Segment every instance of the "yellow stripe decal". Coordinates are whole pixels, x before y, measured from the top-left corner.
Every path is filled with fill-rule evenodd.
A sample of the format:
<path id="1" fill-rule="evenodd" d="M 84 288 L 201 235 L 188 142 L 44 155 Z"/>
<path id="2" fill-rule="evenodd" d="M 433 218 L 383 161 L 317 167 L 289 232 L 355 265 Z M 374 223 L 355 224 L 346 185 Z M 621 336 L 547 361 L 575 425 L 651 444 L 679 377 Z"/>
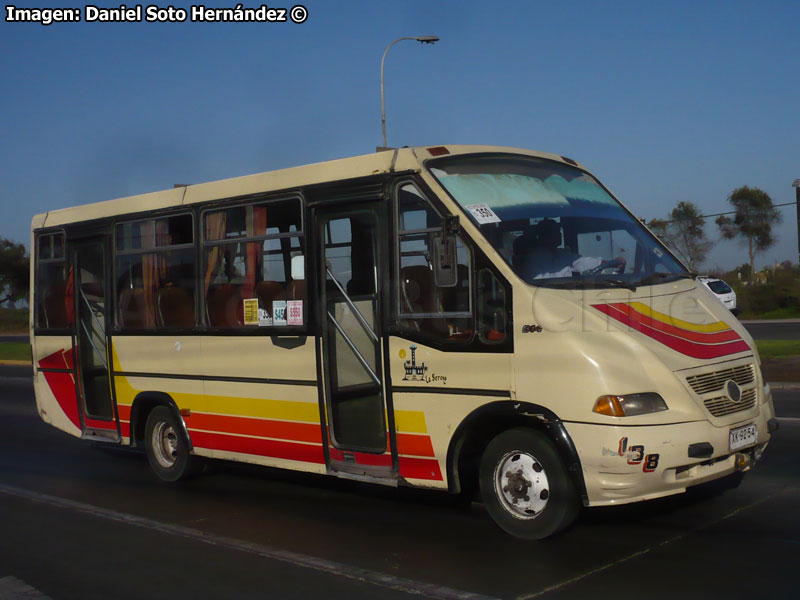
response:
<path id="1" fill-rule="evenodd" d="M 319 424 L 320 419 L 318 402 L 303 402 L 254 398 L 248 398 L 224 396 L 216 396 L 178 392 L 169 392 L 170 397 L 175 401 L 179 408 L 203 413 L 262 418 Z M 397 432 L 423 434 L 428 434 L 424 412 L 416 411 L 395 410 L 395 423 Z M 137 394 L 141 391 L 134 388 L 125 376 L 115 375 L 115 385 L 118 405 L 131 406 Z M 117 354 L 113 350 L 114 369 L 121 370 Z"/>
<path id="2" fill-rule="evenodd" d="M 410 433 L 416 433 L 425 434 L 427 431 L 424 412 L 418 411 L 413 411 L 395 410 L 395 423 L 397 432 Z"/>
<path id="3" fill-rule="evenodd" d="M 652 309 L 648 306 L 639 302 L 632 302 L 628 305 L 638 312 L 655 320 L 671 325 L 692 331 L 707 333 L 725 331 L 731 329 L 727 323 L 720 321 L 708 324 L 698 324 L 678 319 Z"/>

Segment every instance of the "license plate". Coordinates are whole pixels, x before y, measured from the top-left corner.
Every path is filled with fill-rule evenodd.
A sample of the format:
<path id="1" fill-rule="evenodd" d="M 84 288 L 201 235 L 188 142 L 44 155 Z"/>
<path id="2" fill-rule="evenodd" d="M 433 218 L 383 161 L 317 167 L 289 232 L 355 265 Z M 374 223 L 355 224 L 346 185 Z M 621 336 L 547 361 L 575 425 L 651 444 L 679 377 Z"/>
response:
<path id="1" fill-rule="evenodd" d="M 757 428 L 756 424 L 752 424 L 730 430 L 729 439 L 730 450 L 733 451 L 747 446 L 754 445 L 757 441 Z"/>

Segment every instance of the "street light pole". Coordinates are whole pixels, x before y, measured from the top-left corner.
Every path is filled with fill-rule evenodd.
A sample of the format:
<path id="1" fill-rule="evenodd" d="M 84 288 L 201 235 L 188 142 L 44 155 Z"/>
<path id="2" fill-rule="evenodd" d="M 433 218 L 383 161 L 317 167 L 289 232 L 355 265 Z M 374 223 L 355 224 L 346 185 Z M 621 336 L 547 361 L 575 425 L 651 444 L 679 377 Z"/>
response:
<path id="1" fill-rule="evenodd" d="M 390 48 L 395 44 L 404 40 L 414 40 L 424 44 L 433 44 L 440 40 L 437 36 L 422 36 L 420 37 L 402 37 L 395 40 L 388 45 L 383 54 L 381 62 L 380 82 L 381 92 L 381 113 L 383 140 L 383 146 L 377 149 L 378 151 L 387 149 L 386 123 L 385 108 L 384 81 L 384 64 L 386 56 Z"/>
<path id="2" fill-rule="evenodd" d="M 800 266 L 800 179 L 796 179 L 792 185 L 795 189 L 796 197 L 797 223 L 798 245 L 798 263 Z"/>

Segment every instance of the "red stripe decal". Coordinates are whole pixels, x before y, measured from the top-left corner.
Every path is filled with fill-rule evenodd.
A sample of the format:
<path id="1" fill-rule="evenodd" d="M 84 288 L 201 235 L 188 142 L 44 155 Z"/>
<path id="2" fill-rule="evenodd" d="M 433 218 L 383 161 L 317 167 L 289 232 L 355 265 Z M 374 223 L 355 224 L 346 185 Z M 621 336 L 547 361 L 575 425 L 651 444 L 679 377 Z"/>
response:
<path id="1" fill-rule="evenodd" d="M 75 389 L 75 385 L 71 373 L 61 373 L 47 372 L 43 374 L 56 400 L 61 408 L 68 418 L 79 430 L 81 426 L 78 411 L 78 404 Z"/>
<path id="2" fill-rule="evenodd" d="M 640 323 L 673 336 L 696 342 L 710 344 L 741 340 L 741 338 L 735 330 L 731 329 L 725 331 L 705 333 L 692 331 L 668 324 L 641 313 L 629 305 L 624 303 L 611 303 L 609 305 L 624 313 L 630 318 Z"/>
<path id="3" fill-rule="evenodd" d="M 232 433 L 237 434 L 322 444 L 321 430 L 319 424 L 300 423 L 242 417 L 218 415 L 212 415 L 201 413 L 193 413 L 189 416 L 184 418 L 189 431 L 201 430 L 224 433 Z"/>
<path id="4" fill-rule="evenodd" d="M 742 340 L 714 345 L 705 345 L 672 336 L 630 318 L 626 312 L 621 311 L 611 305 L 599 304 L 593 307 L 637 331 L 654 339 L 676 351 L 691 357 L 701 359 L 710 359 L 737 353 L 749 351 L 750 347 Z"/>
<path id="5" fill-rule="evenodd" d="M 293 443 L 289 442 L 202 432 L 193 432 L 190 437 L 194 447 L 263 456 L 319 464 L 325 464 L 322 446 Z"/>
<path id="6" fill-rule="evenodd" d="M 60 407 L 68 418 L 77 428 L 81 428 L 78 410 L 78 405 L 74 380 L 71 373 L 44 372 L 43 375 Z M 38 364 L 40 368 L 71 369 L 71 361 L 72 349 L 68 350 L 61 350 L 41 359 Z"/>
<path id="7" fill-rule="evenodd" d="M 441 481 L 443 478 L 439 466 L 438 461 L 429 459 L 399 457 L 399 467 L 400 475 L 406 478 Z"/>
<path id="8" fill-rule="evenodd" d="M 84 421 L 86 428 L 110 431 L 117 431 L 116 420 L 109 421 L 93 419 L 85 417 Z"/>
<path id="9" fill-rule="evenodd" d="M 433 457 L 435 456 L 431 441 L 429 436 L 400 433 L 397 433 L 397 438 L 398 454 L 405 455 L 428 457 Z"/>
<path id="10" fill-rule="evenodd" d="M 392 467 L 392 459 L 391 454 L 374 454 L 358 452 L 347 452 L 348 455 L 353 455 L 357 464 L 368 466 Z M 332 460 L 344 461 L 344 452 L 338 449 L 330 447 L 330 455 Z"/>

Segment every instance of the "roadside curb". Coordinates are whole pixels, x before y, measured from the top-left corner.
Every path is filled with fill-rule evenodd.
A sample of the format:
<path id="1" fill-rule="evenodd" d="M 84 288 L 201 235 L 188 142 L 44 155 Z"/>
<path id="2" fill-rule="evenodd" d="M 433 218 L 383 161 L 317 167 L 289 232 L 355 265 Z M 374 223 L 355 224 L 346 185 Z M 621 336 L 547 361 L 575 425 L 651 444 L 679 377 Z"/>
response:
<path id="1" fill-rule="evenodd" d="M 6 365 L 9 366 L 32 366 L 31 361 L 19 360 L 0 360 L 0 366 Z"/>
<path id="2" fill-rule="evenodd" d="M 779 390 L 800 390 L 800 382 L 768 382 L 771 391 Z"/>

